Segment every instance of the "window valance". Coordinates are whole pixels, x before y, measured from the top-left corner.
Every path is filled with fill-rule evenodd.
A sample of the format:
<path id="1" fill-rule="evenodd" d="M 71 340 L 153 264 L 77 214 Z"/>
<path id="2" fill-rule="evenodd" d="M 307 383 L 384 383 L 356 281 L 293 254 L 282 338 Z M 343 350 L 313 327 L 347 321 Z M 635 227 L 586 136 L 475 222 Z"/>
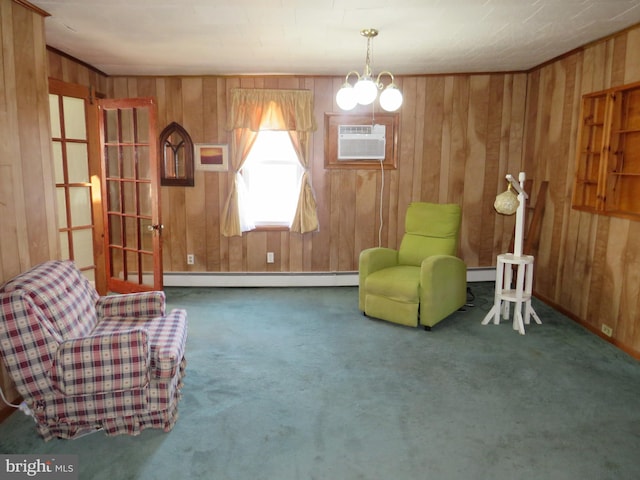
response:
<path id="1" fill-rule="evenodd" d="M 228 129 L 246 128 L 256 132 L 260 130 L 283 130 L 303 132 L 308 132 L 316 130 L 316 125 L 313 113 L 313 96 L 310 90 L 251 89 L 250 89 L 235 88 L 231 90 L 231 107 L 229 108 Z M 280 108 L 272 108 L 275 104 Z"/>

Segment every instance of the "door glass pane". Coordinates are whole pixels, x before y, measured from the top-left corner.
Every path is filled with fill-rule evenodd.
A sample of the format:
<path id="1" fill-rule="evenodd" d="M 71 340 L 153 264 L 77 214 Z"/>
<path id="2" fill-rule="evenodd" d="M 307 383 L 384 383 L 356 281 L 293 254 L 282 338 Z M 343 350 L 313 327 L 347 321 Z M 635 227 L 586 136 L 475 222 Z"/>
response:
<path id="1" fill-rule="evenodd" d="M 144 180 L 150 180 L 151 178 L 150 166 L 149 155 L 149 148 L 146 146 L 139 146 L 137 150 L 138 158 L 138 178 Z"/>
<path id="2" fill-rule="evenodd" d="M 120 197 L 121 199 L 120 189 L 121 181 L 109 180 L 107 182 L 108 195 L 109 207 L 109 211 L 117 212 L 121 212 Z"/>
<path id="3" fill-rule="evenodd" d="M 57 187 L 56 190 L 58 217 L 59 228 L 63 229 L 68 227 L 67 222 L 67 209 L 65 191 L 66 191 L 65 187 Z"/>
<path id="4" fill-rule="evenodd" d="M 152 206 L 151 187 L 151 183 L 138 183 L 139 195 L 139 201 L 140 213 L 143 215 L 151 216 Z"/>
<path id="5" fill-rule="evenodd" d="M 104 119 L 105 141 L 107 143 L 116 143 L 118 139 L 118 110 L 104 110 Z"/>
<path id="6" fill-rule="evenodd" d="M 58 99 L 59 99 L 58 95 L 50 94 L 49 96 L 50 118 L 51 121 L 52 137 L 57 138 L 61 138 L 60 115 L 59 106 Z"/>
<path id="7" fill-rule="evenodd" d="M 142 254 L 141 257 L 142 261 L 143 277 L 143 283 L 151 286 L 153 285 L 153 281 L 154 263 L 152 254 Z"/>
<path id="8" fill-rule="evenodd" d="M 110 248 L 111 262 L 111 276 L 120 279 L 124 279 L 123 256 L 123 251 L 118 248 Z"/>
<path id="9" fill-rule="evenodd" d="M 137 214 L 135 189 L 136 185 L 134 182 L 122 182 L 123 196 L 124 205 L 123 212 L 129 214 Z"/>
<path id="10" fill-rule="evenodd" d="M 91 204 L 90 191 L 89 187 L 69 187 L 69 195 L 71 214 L 72 223 L 74 227 L 89 225 L 92 225 L 92 217 Z"/>
<path id="11" fill-rule="evenodd" d="M 89 183 L 88 155 L 87 150 L 87 143 L 70 143 L 68 141 L 66 145 L 67 149 L 68 183 Z"/>
<path id="12" fill-rule="evenodd" d="M 60 184 L 64 183 L 64 170 L 63 166 L 62 143 L 59 141 L 52 141 L 54 167 L 55 183 Z"/>
<path id="13" fill-rule="evenodd" d="M 65 137 L 69 139 L 86 140 L 86 123 L 84 109 L 84 100 L 80 98 L 66 97 L 63 97 L 64 125 L 65 127 Z"/>
<path id="14" fill-rule="evenodd" d="M 107 187 L 109 198 L 109 212 L 120 212 L 120 182 L 116 180 L 107 180 Z"/>
<path id="15" fill-rule="evenodd" d="M 92 266 L 94 262 L 93 255 L 93 234 L 91 229 L 83 229 L 81 230 L 74 230 L 72 234 L 74 249 L 74 259 L 79 268 Z"/>
<path id="16" fill-rule="evenodd" d="M 120 126 L 121 132 L 120 143 L 134 143 L 134 130 L 133 113 L 133 109 L 119 109 L 120 115 Z"/>
<path id="17" fill-rule="evenodd" d="M 141 240 L 142 242 L 141 249 L 148 252 L 153 253 L 153 236 L 155 233 L 151 227 L 152 223 L 150 219 L 146 219 L 140 218 L 141 232 Z"/>
<path id="18" fill-rule="evenodd" d="M 130 217 L 125 217 L 125 232 L 126 236 L 125 241 L 125 247 L 133 249 L 138 249 L 138 238 L 137 219 Z"/>
<path id="19" fill-rule="evenodd" d="M 138 264 L 137 262 L 138 258 L 138 254 L 130 251 L 124 250 L 124 255 L 127 272 L 127 280 L 138 284 Z"/>
<path id="20" fill-rule="evenodd" d="M 131 146 L 125 146 L 121 148 L 122 158 L 122 174 L 123 178 L 132 179 L 136 179 L 135 172 L 135 147 Z"/>
<path id="21" fill-rule="evenodd" d="M 62 260 L 66 260 L 70 259 L 69 242 L 68 236 L 68 232 L 66 230 L 65 232 L 61 232 L 59 233 L 61 252 L 61 258 Z"/>
<path id="22" fill-rule="evenodd" d="M 110 214 L 108 217 L 109 221 L 110 243 L 114 245 L 120 246 L 124 246 L 122 228 L 121 216 L 117 215 Z"/>
<path id="23" fill-rule="evenodd" d="M 115 146 L 106 146 L 106 155 L 107 159 L 106 162 L 107 176 L 113 178 L 120 178 L 119 157 L 119 147 Z"/>
<path id="24" fill-rule="evenodd" d="M 136 111 L 137 120 L 138 124 L 137 133 L 137 143 L 149 143 L 149 139 L 148 135 L 149 129 L 149 110 L 145 108 L 137 108 Z"/>

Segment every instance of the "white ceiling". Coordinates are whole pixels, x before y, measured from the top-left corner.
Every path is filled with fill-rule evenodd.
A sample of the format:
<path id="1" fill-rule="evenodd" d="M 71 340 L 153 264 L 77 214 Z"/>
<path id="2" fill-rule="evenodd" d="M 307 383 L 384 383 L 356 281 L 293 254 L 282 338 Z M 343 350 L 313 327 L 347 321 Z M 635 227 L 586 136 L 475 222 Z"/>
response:
<path id="1" fill-rule="evenodd" d="M 397 74 L 517 71 L 529 69 L 578 47 L 640 22 L 640 0 L 30 0 L 51 15 L 45 19 L 47 44 L 93 66 L 110 75 L 154 75 L 288 74 L 343 75 L 350 70 L 363 71 L 367 40 L 358 33 L 364 28 L 377 28 L 380 33 L 373 41 L 373 71 L 389 70 Z"/>

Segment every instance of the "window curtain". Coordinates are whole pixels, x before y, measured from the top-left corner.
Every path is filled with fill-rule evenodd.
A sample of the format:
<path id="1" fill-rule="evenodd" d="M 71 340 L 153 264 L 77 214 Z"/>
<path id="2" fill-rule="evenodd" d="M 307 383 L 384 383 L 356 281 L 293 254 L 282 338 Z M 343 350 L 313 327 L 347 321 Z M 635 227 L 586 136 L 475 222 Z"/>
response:
<path id="1" fill-rule="evenodd" d="M 231 94 L 231 106 L 229 110 L 228 129 L 232 132 L 231 159 L 231 166 L 234 178 L 221 216 L 221 230 L 224 236 L 237 236 L 255 227 L 247 212 L 240 207 L 244 203 L 240 201 L 246 189 L 241 170 L 260 130 L 271 130 L 288 131 L 301 165 L 304 169 L 298 203 L 290 231 L 305 233 L 318 230 L 317 207 L 309 170 L 309 141 L 316 126 L 313 114 L 313 100 L 311 91 L 303 90 L 237 89 L 232 89 Z"/>

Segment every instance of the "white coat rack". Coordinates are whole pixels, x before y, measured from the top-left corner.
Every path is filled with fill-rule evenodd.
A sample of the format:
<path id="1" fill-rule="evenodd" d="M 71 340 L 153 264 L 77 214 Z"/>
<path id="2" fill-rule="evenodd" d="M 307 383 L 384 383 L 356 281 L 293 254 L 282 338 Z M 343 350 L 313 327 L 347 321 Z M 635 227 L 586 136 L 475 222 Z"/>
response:
<path id="1" fill-rule="evenodd" d="M 482 321 L 483 326 L 487 324 L 493 319 L 493 324 L 499 324 L 501 315 L 504 320 L 509 318 L 510 303 L 514 303 L 513 322 L 513 328 L 524 336 L 525 332 L 524 324 L 529 324 L 532 316 L 538 325 L 542 323 L 531 304 L 533 277 L 534 256 L 528 255 L 523 255 L 524 218 L 528 196 L 523 188 L 526 177 L 525 172 L 520 172 L 518 182 L 508 173 L 505 177 L 509 183 L 517 192 L 518 206 L 516 212 L 516 220 L 514 246 L 514 252 L 497 255 L 497 260 L 494 304 L 492 308 Z M 513 266 L 518 267 L 514 287 L 513 283 Z M 525 308 L 524 316 L 522 312 L 523 303 Z"/>

